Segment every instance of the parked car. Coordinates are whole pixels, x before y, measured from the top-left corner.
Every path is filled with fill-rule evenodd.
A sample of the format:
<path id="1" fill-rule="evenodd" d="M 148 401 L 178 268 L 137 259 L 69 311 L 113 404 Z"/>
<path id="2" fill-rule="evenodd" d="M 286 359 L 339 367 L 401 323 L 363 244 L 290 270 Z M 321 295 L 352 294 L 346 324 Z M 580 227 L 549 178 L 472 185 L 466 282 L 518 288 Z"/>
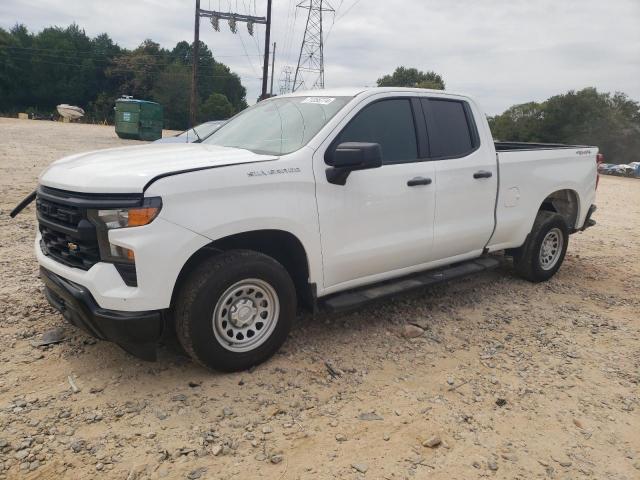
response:
<path id="1" fill-rule="evenodd" d="M 492 253 L 506 250 L 518 274 L 532 282 L 547 281 L 560 269 L 571 234 L 594 225 L 598 148 L 593 146 L 493 142 L 485 114 L 471 97 L 439 91 L 395 88 L 363 88 L 292 93 L 265 100 L 239 114 L 198 145 L 143 145 L 76 155 L 51 164 L 40 176 L 36 195 L 38 225 L 35 248 L 48 301 L 71 322 L 101 339 L 113 341 L 142 358 L 155 359 L 156 343 L 166 329 L 174 329 L 183 347 L 195 361 L 210 368 L 229 371 L 246 369 L 267 359 L 285 342 L 298 307 L 334 311 L 356 309 L 369 301 L 495 267 L 501 262 Z"/>
<path id="2" fill-rule="evenodd" d="M 155 141 L 154 143 L 200 143 L 227 122 L 225 120 L 221 120 L 219 121 L 209 121 L 187 130 L 175 136 L 169 137 L 164 137 Z"/>
<path id="3" fill-rule="evenodd" d="M 609 171 L 609 173 L 614 175 L 621 176 L 627 176 L 630 171 L 632 171 L 632 169 L 629 165 L 623 164 L 615 164 Z"/>
<path id="4" fill-rule="evenodd" d="M 614 164 L 602 163 L 598 165 L 598 173 L 604 173 L 610 168 L 614 166 Z"/>

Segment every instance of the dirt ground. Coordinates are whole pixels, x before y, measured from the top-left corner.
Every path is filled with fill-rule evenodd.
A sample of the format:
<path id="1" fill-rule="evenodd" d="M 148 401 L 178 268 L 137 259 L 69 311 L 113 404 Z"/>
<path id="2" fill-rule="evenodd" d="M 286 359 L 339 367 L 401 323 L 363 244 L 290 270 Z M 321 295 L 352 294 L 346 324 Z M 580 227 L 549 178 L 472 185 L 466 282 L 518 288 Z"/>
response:
<path id="1" fill-rule="evenodd" d="M 213 374 L 193 364 L 173 346 L 161 347 L 158 363 L 140 362 L 112 344 L 96 341 L 69 325 L 45 301 L 32 248 L 36 225 L 33 206 L 11 221 L 8 211 L 36 186 L 38 173 L 50 162 L 71 153 L 135 143 L 117 139 L 110 127 L 0 119 L 0 478 L 235 479 L 537 479 L 640 479 L 640 180 L 602 177 L 598 193 L 597 227 L 571 237 L 568 255 L 558 275 L 547 283 L 534 285 L 514 277 L 507 268 L 407 295 L 345 315 L 320 314 L 301 318 L 278 356 L 250 371 L 234 374 Z M 65 329 L 62 343 L 41 348 L 32 344 L 54 327 Z M 425 330 L 416 339 L 403 336 L 407 324 L 417 324 Z"/>

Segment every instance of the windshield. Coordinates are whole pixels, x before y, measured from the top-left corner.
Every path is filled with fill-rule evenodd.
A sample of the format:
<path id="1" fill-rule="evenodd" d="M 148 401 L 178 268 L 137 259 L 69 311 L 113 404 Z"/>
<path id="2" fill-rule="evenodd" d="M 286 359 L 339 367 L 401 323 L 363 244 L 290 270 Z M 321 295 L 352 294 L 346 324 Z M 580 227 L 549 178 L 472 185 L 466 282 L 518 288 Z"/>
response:
<path id="1" fill-rule="evenodd" d="M 308 143 L 315 135 L 352 97 L 301 96 L 277 98 L 261 102 L 246 110 L 232 119 L 203 142 L 208 144 L 246 149 L 256 153 L 276 155 L 287 154 L 299 149 Z"/>

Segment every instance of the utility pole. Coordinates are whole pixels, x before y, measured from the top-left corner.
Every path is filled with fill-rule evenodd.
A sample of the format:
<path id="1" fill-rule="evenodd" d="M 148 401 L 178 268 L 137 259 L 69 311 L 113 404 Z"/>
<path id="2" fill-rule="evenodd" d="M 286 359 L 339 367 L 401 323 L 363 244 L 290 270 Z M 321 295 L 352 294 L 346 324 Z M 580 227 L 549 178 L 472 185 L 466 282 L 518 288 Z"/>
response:
<path id="1" fill-rule="evenodd" d="M 273 92 L 274 72 L 275 72 L 274 68 L 275 64 L 276 46 L 276 42 L 274 42 L 273 45 L 272 63 L 271 68 L 271 75 L 270 92 L 269 96 L 273 96 Z"/>
<path id="2" fill-rule="evenodd" d="M 200 14 L 200 0 L 196 0 L 194 35 L 194 41 L 192 55 L 192 78 L 191 87 L 190 110 L 190 127 L 196 126 L 197 108 L 197 86 L 198 74 L 199 52 L 199 36 Z"/>
<path id="3" fill-rule="evenodd" d="M 231 33 L 237 33 L 237 22 L 247 23 L 247 30 L 250 35 L 254 35 L 254 24 L 266 24 L 265 53 L 263 75 L 262 92 L 261 99 L 266 97 L 270 35 L 271 9 L 272 0 L 268 0 L 268 5 L 267 18 L 235 13 L 200 9 L 200 0 L 196 0 L 193 57 L 191 94 L 190 117 L 191 126 L 195 125 L 196 121 L 197 103 L 197 84 L 199 52 L 199 31 L 200 17 L 209 18 L 212 26 L 215 31 L 220 31 L 219 20 L 228 20 Z"/>
<path id="4" fill-rule="evenodd" d="M 265 34 L 265 47 L 263 68 L 262 89 L 262 93 L 259 99 L 264 100 L 267 96 L 268 67 L 269 55 L 270 38 L 271 16 L 271 12 L 272 0 L 268 0 L 267 5 L 266 31 Z"/>
<path id="5" fill-rule="evenodd" d="M 323 12 L 336 12 L 326 0 L 304 0 L 297 5 L 297 8 L 308 9 L 308 15 L 303 40 L 300 51 L 298 63 L 294 77 L 293 90 L 294 92 L 302 87 L 313 89 L 324 89 L 323 33 Z"/>

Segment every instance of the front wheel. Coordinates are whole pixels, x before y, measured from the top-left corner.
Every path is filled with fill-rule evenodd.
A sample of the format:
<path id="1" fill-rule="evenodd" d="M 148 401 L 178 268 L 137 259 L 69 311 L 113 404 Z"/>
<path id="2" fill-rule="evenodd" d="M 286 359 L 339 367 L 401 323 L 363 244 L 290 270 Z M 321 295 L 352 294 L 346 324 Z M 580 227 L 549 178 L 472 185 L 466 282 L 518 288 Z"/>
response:
<path id="1" fill-rule="evenodd" d="M 514 251 L 513 257 L 515 270 L 522 277 L 532 282 L 541 282 L 550 279 L 559 269 L 564 259 L 568 244 L 569 230 L 565 220 L 562 216 L 554 212 L 540 211 L 537 216 L 532 230 L 523 246 Z"/>
<path id="2" fill-rule="evenodd" d="M 282 265 L 272 258 L 256 252 L 244 250 L 237 250 L 222 253 L 207 260 L 191 274 L 181 290 L 176 305 L 176 332 L 181 345 L 194 360 L 206 367 L 223 371 L 239 371 L 260 363 L 272 356 L 285 341 L 295 317 L 296 305 L 296 292 L 291 278 Z"/>

